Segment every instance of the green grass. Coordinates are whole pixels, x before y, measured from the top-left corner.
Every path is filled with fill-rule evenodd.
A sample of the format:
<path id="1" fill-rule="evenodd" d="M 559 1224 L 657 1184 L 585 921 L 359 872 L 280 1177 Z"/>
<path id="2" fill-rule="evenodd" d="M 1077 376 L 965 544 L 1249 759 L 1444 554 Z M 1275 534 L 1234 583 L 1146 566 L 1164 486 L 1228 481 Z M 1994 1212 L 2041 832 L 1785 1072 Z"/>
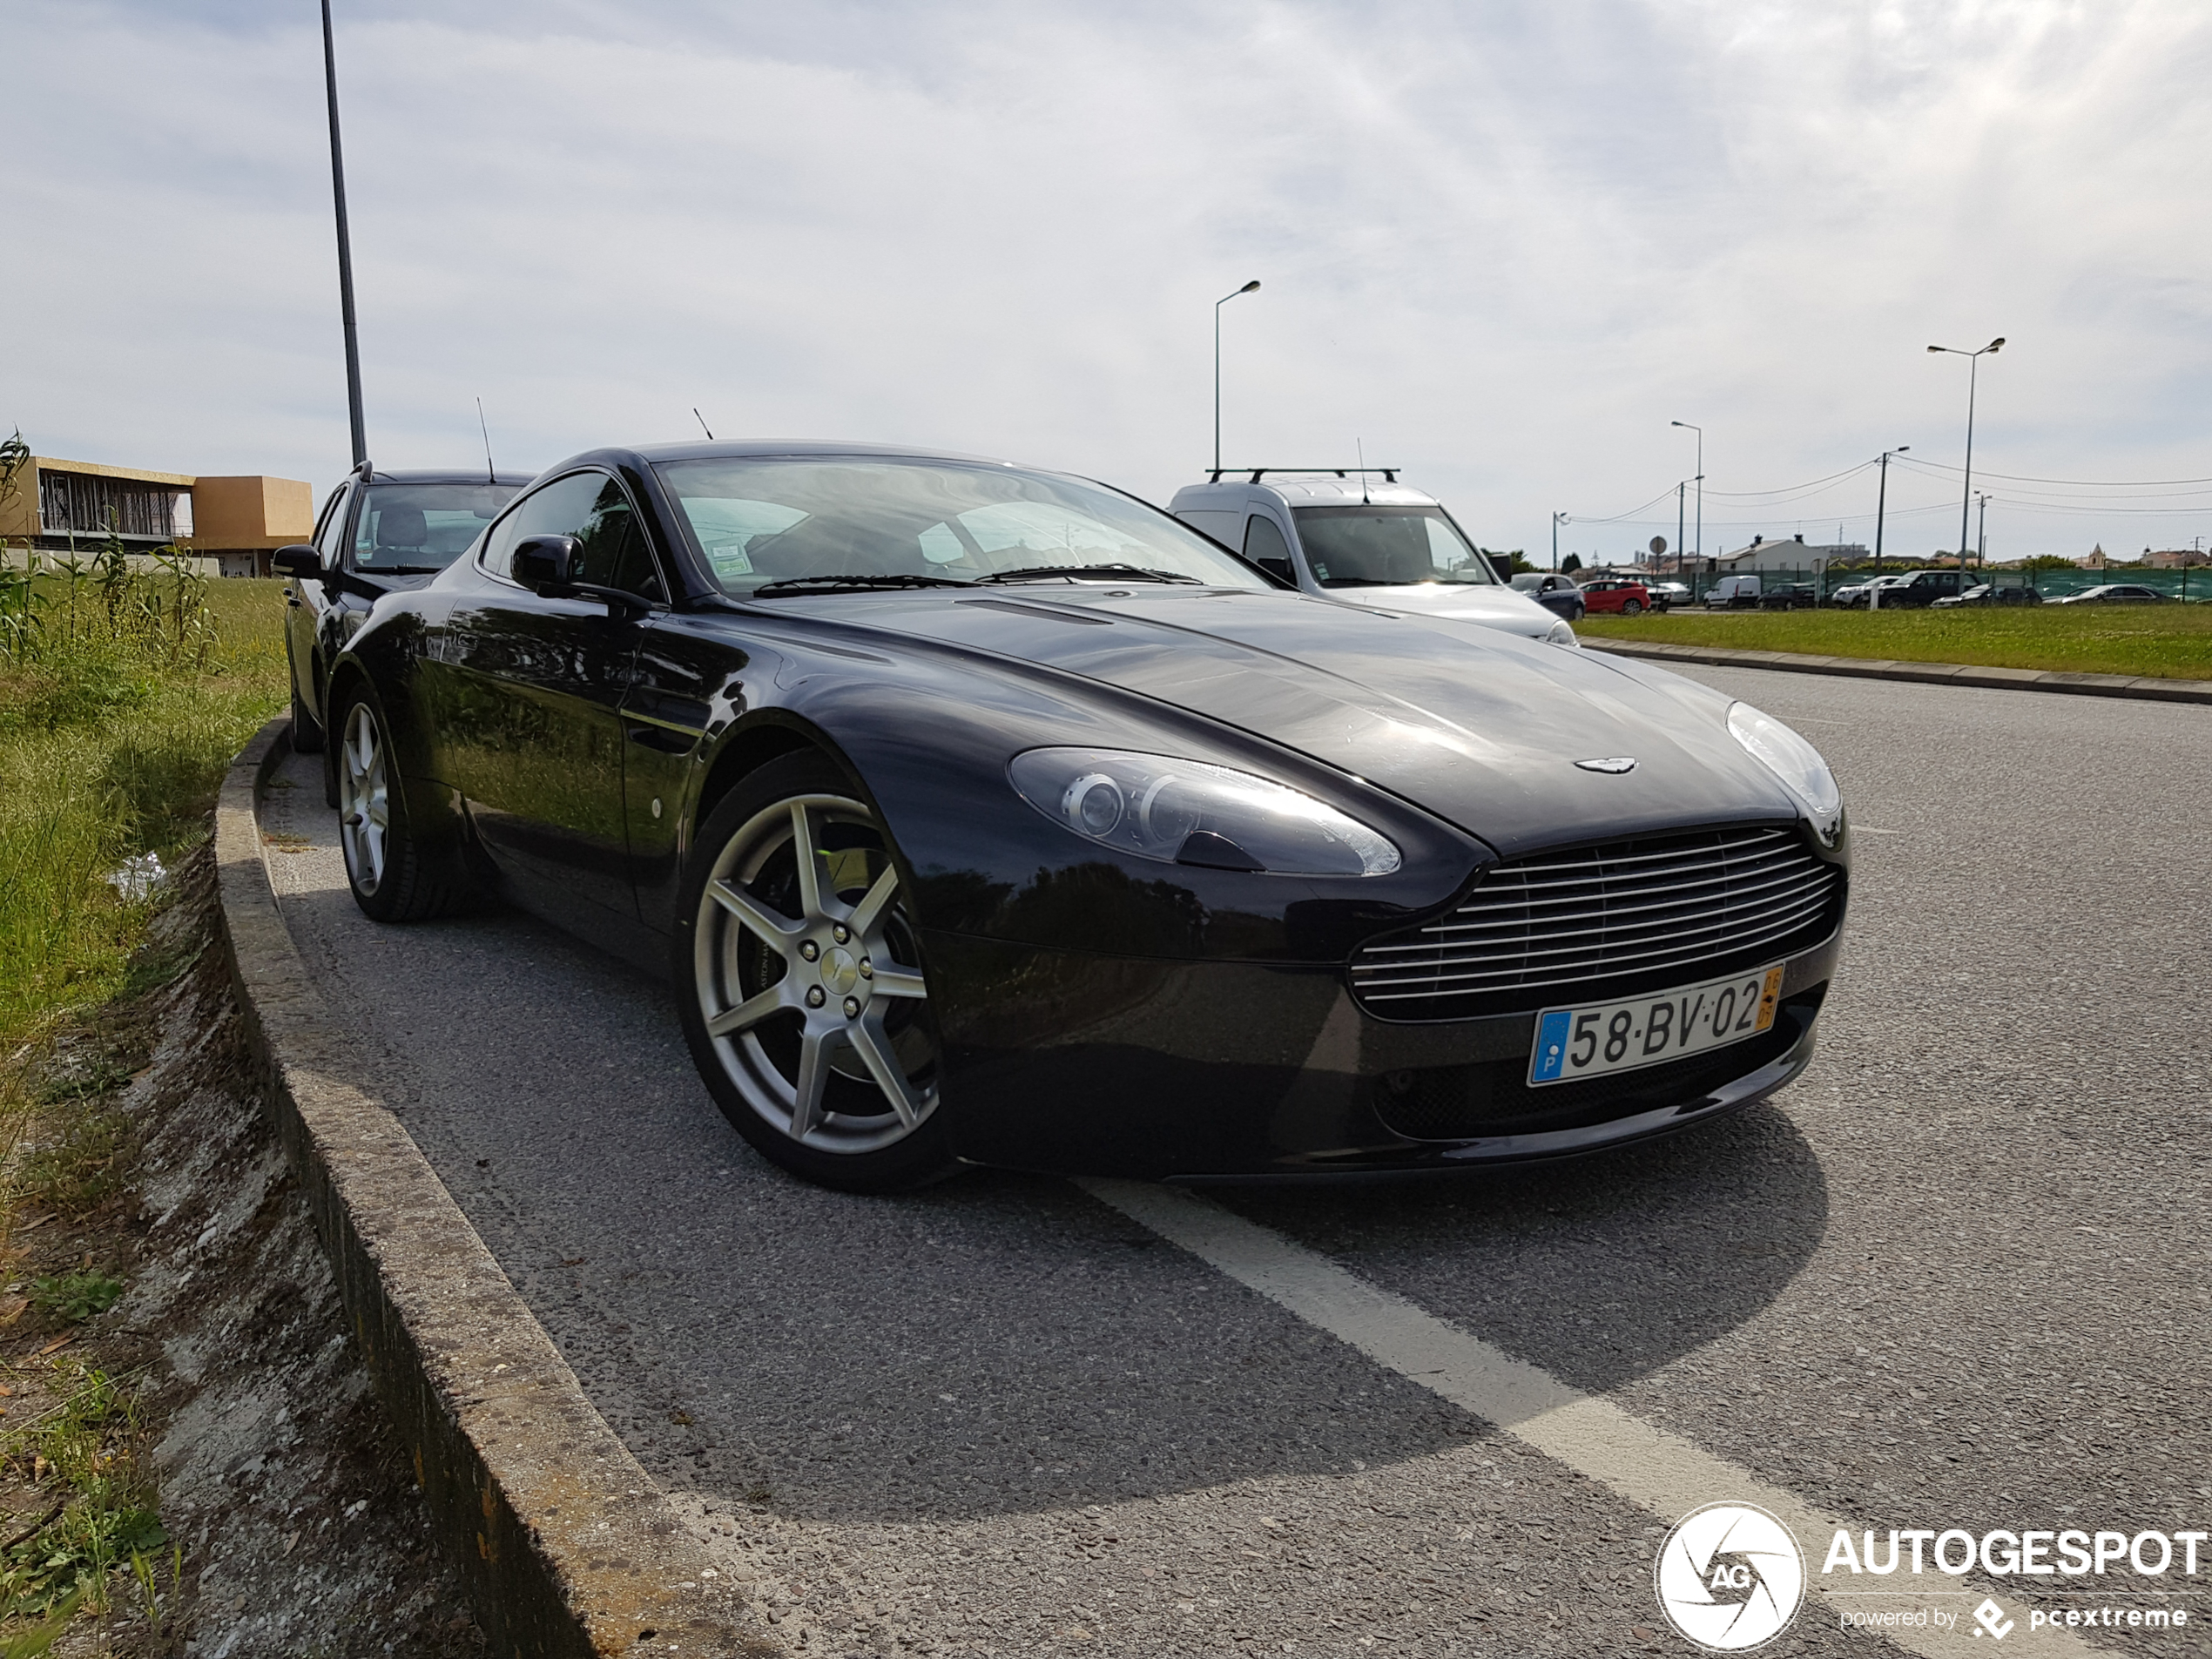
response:
<path id="1" fill-rule="evenodd" d="M 1592 617 L 1577 624 L 1577 632 L 1590 639 L 1621 639 L 1867 658 L 2149 677 L 2212 679 L 2212 605 L 2177 604 L 2134 606 L 2077 605 L 1873 612 L 1840 610 L 1721 612 L 1687 610 L 1634 618 Z"/>
<path id="2" fill-rule="evenodd" d="M 152 852 L 168 866 L 206 834 L 206 816 L 227 760 L 285 702 L 282 585 L 271 580 L 209 582 L 199 599 L 205 627 L 180 651 L 172 639 L 111 631 L 89 594 L 79 590 L 78 627 L 69 630 L 67 583 L 44 577 L 32 589 L 45 631 L 31 645 L 0 655 L 0 1063 L 67 1009 L 96 1004 L 127 988 L 130 959 L 159 897 L 125 898 L 105 880 L 129 856 Z"/>

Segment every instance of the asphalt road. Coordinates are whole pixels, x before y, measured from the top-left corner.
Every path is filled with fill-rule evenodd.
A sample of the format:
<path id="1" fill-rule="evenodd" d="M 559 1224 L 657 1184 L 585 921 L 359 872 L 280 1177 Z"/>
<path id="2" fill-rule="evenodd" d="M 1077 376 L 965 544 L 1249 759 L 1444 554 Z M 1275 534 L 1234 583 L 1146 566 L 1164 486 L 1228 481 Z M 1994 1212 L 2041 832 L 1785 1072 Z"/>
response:
<path id="1" fill-rule="evenodd" d="M 352 907 L 313 764 L 292 761 L 264 815 L 287 919 L 328 997 L 361 1034 L 363 1061 L 614 1426 L 809 1654 L 1688 1653 L 1654 1602 L 1650 1554 L 1669 1524 L 1268 1300 L 1068 1182 L 979 1174 L 900 1201 L 853 1199 L 799 1185 L 752 1156 L 695 1081 L 665 990 L 565 936 L 511 914 L 381 929 Z M 2212 709 L 1747 671 L 1696 671 L 1804 731 L 1834 763 L 1860 833 L 1849 945 L 1814 1068 L 1776 1102 L 1672 1141 L 1583 1161 L 1432 1185 L 1229 1191 L 1216 1201 L 1459 1328 L 1791 1493 L 1870 1527 L 2175 1529 L 2212 1526 L 2208 1190 L 2212 1190 Z M 2094 1641 L 2133 1652 L 2212 1654 L 2212 1550 L 2198 1579 L 2095 1580 L 2097 1597 L 1999 1586 L 2031 1651 L 2027 1608 L 2156 1603 L 2197 1614 L 2187 1632 L 2099 1631 Z M 1767 1652 L 1858 1651 L 1866 1641 L 1808 1613 Z M 1932 1578 L 1938 1605 L 1968 1609 L 1989 1584 Z"/>

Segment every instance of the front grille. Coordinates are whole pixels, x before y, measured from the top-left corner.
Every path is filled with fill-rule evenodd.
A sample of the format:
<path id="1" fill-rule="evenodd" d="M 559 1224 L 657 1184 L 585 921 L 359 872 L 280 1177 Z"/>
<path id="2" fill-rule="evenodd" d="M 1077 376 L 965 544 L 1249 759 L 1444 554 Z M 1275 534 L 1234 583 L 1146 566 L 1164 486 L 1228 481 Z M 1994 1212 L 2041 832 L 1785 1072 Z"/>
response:
<path id="1" fill-rule="evenodd" d="M 1418 929 L 1372 942 L 1357 952 L 1350 968 L 1354 995 L 1372 1014 L 1398 1020 L 1453 1019 L 1534 1008 L 1568 999 L 1599 1001 L 1721 974 L 1811 947 L 1839 922 L 1846 886 L 1840 868 L 1816 858 L 1794 826 L 1757 826 L 1656 836 L 1535 855 L 1492 867 L 1456 912 Z"/>

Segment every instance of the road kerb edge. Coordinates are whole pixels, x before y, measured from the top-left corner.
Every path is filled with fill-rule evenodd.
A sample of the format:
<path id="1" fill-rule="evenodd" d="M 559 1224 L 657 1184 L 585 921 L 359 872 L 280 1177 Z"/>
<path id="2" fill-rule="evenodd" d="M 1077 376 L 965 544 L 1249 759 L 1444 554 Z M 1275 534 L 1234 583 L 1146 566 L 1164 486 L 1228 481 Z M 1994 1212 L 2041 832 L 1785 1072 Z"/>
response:
<path id="1" fill-rule="evenodd" d="M 1649 660 L 1900 681 L 2212 705 L 2212 681 L 2040 671 L 1982 665 L 1858 658 L 1585 637 L 1581 643 L 1588 650 Z"/>
<path id="2" fill-rule="evenodd" d="M 257 810 L 261 786 L 288 751 L 288 722 L 280 717 L 262 729 L 230 765 L 215 814 L 220 939 L 262 1081 L 262 1101 L 304 1192 L 358 1345 L 425 1492 L 435 1528 L 458 1563 L 479 1623 L 500 1659 L 568 1659 L 646 1652 L 774 1659 L 784 1653 L 747 1615 L 742 1593 L 685 1527 L 667 1497 L 610 1429 L 402 1124 L 361 1084 L 350 1042 L 329 1014 L 281 917 L 264 858 Z"/>

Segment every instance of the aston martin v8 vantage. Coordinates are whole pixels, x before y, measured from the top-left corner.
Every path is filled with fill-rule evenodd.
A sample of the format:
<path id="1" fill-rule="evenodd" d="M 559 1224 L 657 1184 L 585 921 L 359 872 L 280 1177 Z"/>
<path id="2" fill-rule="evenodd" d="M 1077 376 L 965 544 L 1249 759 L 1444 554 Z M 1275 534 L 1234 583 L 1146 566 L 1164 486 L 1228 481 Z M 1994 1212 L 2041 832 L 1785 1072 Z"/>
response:
<path id="1" fill-rule="evenodd" d="M 592 450 L 542 474 L 435 580 L 381 598 L 331 670 L 328 708 L 343 849 L 356 902 L 377 921 L 413 921 L 490 892 L 668 975 L 699 1074 L 734 1126 L 765 1156 L 810 1179 L 858 1190 L 906 1188 L 969 1163 L 1168 1179 L 1440 1170 L 1582 1151 L 1684 1128 L 1763 1097 L 1803 1071 L 1836 962 L 1849 885 L 1846 814 L 1831 772 L 1803 738 L 1753 707 L 1655 667 L 1450 619 L 1343 606 L 1298 592 L 1146 503 L 1084 479 L 958 455 L 838 444 L 711 443 Z"/>

